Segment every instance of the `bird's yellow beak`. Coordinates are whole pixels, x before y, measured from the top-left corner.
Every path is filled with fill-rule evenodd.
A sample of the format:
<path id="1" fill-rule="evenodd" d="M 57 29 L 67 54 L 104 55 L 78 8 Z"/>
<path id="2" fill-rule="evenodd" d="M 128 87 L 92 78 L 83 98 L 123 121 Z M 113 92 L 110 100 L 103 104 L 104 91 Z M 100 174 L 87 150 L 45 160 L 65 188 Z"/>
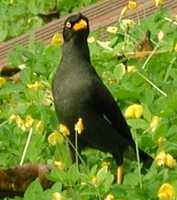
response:
<path id="1" fill-rule="evenodd" d="M 87 28 L 87 22 L 83 19 L 80 20 L 80 21 L 74 24 L 73 29 L 74 30 L 76 31 Z"/>

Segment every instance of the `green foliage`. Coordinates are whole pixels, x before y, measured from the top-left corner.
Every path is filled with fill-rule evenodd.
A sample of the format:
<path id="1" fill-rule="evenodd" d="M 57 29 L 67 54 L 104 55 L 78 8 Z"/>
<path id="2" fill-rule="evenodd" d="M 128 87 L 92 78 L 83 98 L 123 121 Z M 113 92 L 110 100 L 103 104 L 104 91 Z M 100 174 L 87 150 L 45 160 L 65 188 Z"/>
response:
<path id="1" fill-rule="evenodd" d="M 83 0 L 85 1 L 81 0 L 74 1 L 72 0 L 57 0 L 57 6 L 61 11 L 62 16 L 63 14 L 70 13 L 74 11 L 78 10 L 78 8 L 84 7 L 94 3 L 98 1 L 99 0 Z"/>
<path id="2" fill-rule="evenodd" d="M 34 121 L 32 126 L 33 132 L 31 140 L 25 158 L 25 163 L 32 162 L 46 163 L 51 164 L 55 161 L 60 161 L 65 166 L 60 169 L 54 168 L 48 178 L 56 183 L 52 187 L 44 192 L 37 180 L 29 186 L 23 198 L 14 198 L 17 199 L 52 199 L 53 193 L 58 192 L 67 200 L 74 199 L 90 200 L 94 199 L 98 200 L 105 199 L 110 192 L 118 200 L 124 199 L 129 200 L 156 200 L 160 186 L 166 182 L 177 186 L 177 178 L 176 167 L 158 166 L 155 161 L 149 169 L 142 169 L 141 180 L 139 174 L 137 162 L 132 160 L 131 153 L 125 160 L 125 176 L 123 185 L 117 185 L 114 180 L 115 170 L 115 162 L 111 155 L 95 150 L 89 149 L 81 153 L 82 160 L 80 165 L 72 164 L 68 147 L 68 140 L 53 147 L 48 141 L 48 136 L 57 129 L 58 124 L 51 96 L 51 84 L 53 75 L 59 63 L 61 55 L 61 48 L 57 46 L 31 43 L 28 47 L 24 47 L 18 46 L 9 56 L 9 62 L 13 66 L 18 66 L 23 64 L 25 67 L 20 73 L 20 80 L 15 83 L 8 80 L 0 88 L 0 167 L 5 168 L 19 164 L 28 135 L 30 129 L 25 124 L 27 115 L 30 115 Z M 90 43 L 91 56 L 92 62 L 99 74 L 118 102 L 123 113 L 130 105 L 137 104 L 141 104 L 143 108 L 143 114 L 138 118 L 126 119 L 133 133 L 136 133 L 135 139 L 139 147 L 155 158 L 160 151 L 164 151 L 171 154 L 175 159 L 177 156 L 177 146 L 176 142 L 177 134 L 177 66 L 176 57 L 177 53 L 173 50 L 176 43 L 177 33 L 175 25 L 166 21 L 163 17 L 169 17 L 168 12 L 161 10 L 154 15 L 130 29 L 128 33 L 130 37 L 128 41 L 124 31 L 118 24 L 119 33 L 114 35 L 109 36 L 110 44 L 109 48 L 105 48 L 97 43 L 99 38 L 97 33 L 92 33 L 96 40 L 94 43 Z M 136 45 L 134 41 L 139 41 L 142 37 L 147 29 L 151 30 L 154 43 L 160 45 L 143 70 L 142 67 L 148 58 L 146 57 L 139 59 L 132 57 L 128 58 L 127 66 L 136 66 L 136 71 L 132 72 L 128 72 L 117 58 L 117 54 L 132 52 Z M 160 43 L 157 36 L 160 30 L 164 32 L 164 37 Z M 160 119 L 157 124 L 152 125 L 153 116 L 158 116 Z M 15 121 L 10 118 L 14 115 L 18 115 L 22 121 Z M 30 5 L 33 13 L 37 12 L 33 6 L 35 5 L 30 0 Z M 44 128 L 36 128 L 36 124 L 41 121 Z M 142 188 L 139 186 L 142 178 Z M 6 34 L 0 31 L 0 35 Z M 159 92 L 158 88 L 165 93 Z"/>
<path id="3" fill-rule="evenodd" d="M 96 2 L 98 0 L 89 0 L 85 1 L 81 0 L 76 1 L 72 0 L 49 0 L 51 1 L 45 0 L 27 0 L 29 1 L 21 0 L 1 0 L 0 3 L 0 14 L 1 18 L 0 25 L 0 42 L 3 41 L 10 39 L 22 34 L 23 33 L 29 31 L 33 31 L 34 29 L 39 27 L 45 23 L 45 19 L 41 17 L 40 13 L 41 14 L 45 14 L 49 13 L 54 10 L 58 11 L 60 15 L 62 15 L 70 13 L 79 9 L 86 6 Z"/>

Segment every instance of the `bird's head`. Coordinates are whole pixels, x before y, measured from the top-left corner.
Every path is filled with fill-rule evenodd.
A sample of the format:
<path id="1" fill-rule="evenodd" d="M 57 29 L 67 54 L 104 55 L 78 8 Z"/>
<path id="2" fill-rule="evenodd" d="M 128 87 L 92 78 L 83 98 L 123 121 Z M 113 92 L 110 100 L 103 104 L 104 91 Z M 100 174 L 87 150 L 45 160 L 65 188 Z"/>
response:
<path id="1" fill-rule="evenodd" d="M 79 13 L 80 14 L 73 15 L 67 18 L 64 24 L 63 33 L 63 37 L 65 42 L 73 39 L 80 40 L 86 40 L 88 36 L 89 32 L 89 23 L 87 17 L 86 18 L 83 14 Z"/>

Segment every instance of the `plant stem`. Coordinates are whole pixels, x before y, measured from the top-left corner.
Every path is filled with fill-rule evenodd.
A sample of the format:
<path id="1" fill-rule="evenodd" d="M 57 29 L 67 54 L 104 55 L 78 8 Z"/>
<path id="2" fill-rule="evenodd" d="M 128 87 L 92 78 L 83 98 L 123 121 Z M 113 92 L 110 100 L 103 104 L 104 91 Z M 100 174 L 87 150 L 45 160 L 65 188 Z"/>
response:
<path id="1" fill-rule="evenodd" d="M 159 44 L 157 44 L 153 50 L 144 63 L 142 67 L 142 69 L 145 69 L 146 65 L 147 65 L 151 58 L 155 53 L 157 50 L 159 46 Z"/>
<path id="2" fill-rule="evenodd" d="M 176 21 L 169 18 L 168 17 L 164 17 L 165 20 L 174 24 L 175 25 L 177 25 L 177 22 Z"/>
<path id="3" fill-rule="evenodd" d="M 23 165 L 26 154 L 29 144 L 30 143 L 33 131 L 33 128 L 30 128 L 30 129 L 27 139 L 23 152 L 20 163 L 20 167 L 21 166 Z"/>
<path id="4" fill-rule="evenodd" d="M 142 189 L 142 180 L 141 169 L 140 160 L 139 151 L 137 139 L 136 130 L 133 131 L 135 140 L 136 153 L 137 161 L 138 169 L 139 179 L 140 189 Z"/>
<path id="5" fill-rule="evenodd" d="M 167 144 L 171 144 L 170 145 L 175 147 L 176 148 L 177 148 L 177 144 L 172 142 L 166 141 Z"/>
<path id="6" fill-rule="evenodd" d="M 176 60 L 176 57 L 174 57 L 170 62 L 170 64 L 167 69 L 166 74 L 164 78 L 163 82 L 166 82 L 169 76 L 171 69 L 173 65 Z"/>
<path id="7" fill-rule="evenodd" d="M 124 55 L 131 58 L 136 58 L 136 55 L 140 55 L 145 54 L 149 55 L 152 54 L 153 51 L 135 51 L 137 52 L 133 51 L 131 52 L 125 52 Z M 168 50 L 160 50 L 155 52 L 154 54 L 157 55 L 170 52 L 172 50 L 170 49 Z"/>
<path id="8" fill-rule="evenodd" d="M 166 97 L 169 96 L 164 92 L 151 81 L 142 74 L 141 73 L 137 71 L 136 73 L 141 77 L 153 87 L 160 93 Z"/>
<path id="9" fill-rule="evenodd" d="M 75 147 L 69 139 L 68 137 L 65 137 L 67 140 L 69 144 L 76 153 L 77 152 L 77 155 L 80 160 L 82 163 L 82 164 L 86 166 L 85 162 L 84 161 L 81 156 L 82 155 L 79 155 L 78 151 L 76 151 L 76 148 Z"/>
<path id="10" fill-rule="evenodd" d="M 78 168 L 78 134 L 76 130 L 75 132 L 75 157 L 76 165 Z"/>
<path id="11" fill-rule="evenodd" d="M 0 124 L 0 127 L 4 126 L 7 122 L 8 123 L 9 120 L 6 120 Z"/>

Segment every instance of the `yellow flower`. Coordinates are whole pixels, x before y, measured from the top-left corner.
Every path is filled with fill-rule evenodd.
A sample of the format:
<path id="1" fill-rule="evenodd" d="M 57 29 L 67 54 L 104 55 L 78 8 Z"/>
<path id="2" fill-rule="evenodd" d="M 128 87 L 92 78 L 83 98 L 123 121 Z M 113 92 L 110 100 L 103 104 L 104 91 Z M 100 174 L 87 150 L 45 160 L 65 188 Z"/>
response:
<path id="1" fill-rule="evenodd" d="M 63 41 L 62 36 L 61 34 L 57 32 L 58 33 L 55 33 L 51 40 L 51 44 L 56 45 L 61 45 Z"/>
<path id="2" fill-rule="evenodd" d="M 165 0 L 154 0 L 155 2 L 155 6 L 157 7 L 163 5 L 164 1 Z"/>
<path id="3" fill-rule="evenodd" d="M 83 132 L 84 128 L 84 126 L 82 118 L 78 118 L 78 120 L 76 124 L 75 125 L 75 131 L 79 134 L 81 134 Z"/>
<path id="4" fill-rule="evenodd" d="M 38 17 L 36 16 L 32 17 L 29 17 L 27 21 L 28 24 L 32 23 L 33 21 L 38 20 Z"/>
<path id="5" fill-rule="evenodd" d="M 133 73 L 137 71 L 137 68 L 134 66 L 128 66 L 127 69 L 128 74 L 129 73 Z"/>
<path id="6" fill-rule="evenodd" d="M 32 90 L 37 91 L 39 89 L 43 88 L 43 86 L 41 82 L 35 81 L 35 83 L 27 84 L 27 87 Z"/>
<path id="7" fill-rule="evenodd" d="M 22 70 L 26 68 L 26 64 L 22 64 L 18 65 L 18 68 Z"/>
<path id="8" fill-rule="evenodd" d="M 177 53 L 177 44 L 176 42 L 174 49 Z"/>
<path id="9" fill-rule="evenodd" d="M 161 119 L 160 117 L 156 116 L 154 116 L 151 121 L 150 124 L 150 128 L 153 133 L 158 127 L 160 123 Z"/>
<path id="10" fill-rule="evenodd" d="M 166 166 L 170 168 L 172 168 L 176 167 L 176 161 L 173 157 L 172 155 L 168 154 L 167 154 L 163 151 L 161 152 L 156 156 L 155 161 L 158 166 Z"/>
<path id="11" fill-rule="evenodd" d="M 63 137 L 59 132 L 55 131 L 49 135 L 48 138 L 48 143 L 53 146 L 54 146 L 58 143 L 63 143 L 64 139 Z"/>
<path id="12" fill-rule="evenodd" d="M 27 115 L 25 119 L 25 127 L 28 128 L 32 127 L 34 120 L 31 116 L 32 115 Z"/>
<path id="13" fill-rule="evenodd" d="M 24 132 L 26 129 L 25 124 L 23 119 L 19 116 L 17 115 L 16 119 L 15 120 L 16 125 L 17 123 L 18 128 L 22 129 Z"/>
<path id="14" fill-rule="evenodd" d="M 164 37 L 164 32 L 162 31 L 161 30 L 158 34 L 158 40 L 161 41 L 162 41 L 162 40 Z"/>
<path id="15" fill-rule="evenodd" d="M 36 121 L 36 122 L 34 126 L 35 129 L 40 131 L 41 133 L 43 131 L 44 127 L 44 123 L 40 120 Z"/>
<path id="16" fill-rule="evenodd" d="M 128 11 L 128 7 L 126 6 L 122 8 L 124 9 L 121 10 L 120 16 L 122 16 L 126 15 L 127 11 Z"/>
<path id="17" fill-rule="evenodd" d="M 6 83 L 6 79 L 4 77 L 0 77 L 0 87 L 1 87 Z"/>
<path id="18" fill-rule="evenodd" d="M 159 137 L 157 141 L 157 145 L 160 147 L 161 146 L 166 142 L 166 138 L 164 137 Z"/>
<path id="19" fill-rule="evenodd" d="M 114 200 L 115 199 L 113 195 L 112 194 L 108 194 L 105 198 L 104 200 Z"/>
<path id="20" fill-rule="evenodd" d="M 63 124 L 59 124 L 59 132 L 64 136 L 69 136 L 70 134 L 70 132 L 68 128 L 66 128 L 68 127 Z"/>
<path id="21" fill-rule="evenodd" d="M 141 117 L 143 113 L 143 106 L 139 104 L 134 104 L 130 106 L 126 109 L 125 113 L 125 117 L 128 118 L 133 118 L 137 119 Z"/>
<path id="22" fill-rule="evenodd" d="M 15 122 L 15 120 L 17 116 L 18 115 L 13 114 L 9 117 L 9 121 L 10 123 Z"/>
<path id="23" fill-rule="evenodd" d="M 120 26 L 122 29 L 123 30 L 127 30 L 127 28 L 131 28 L 134 27 L 135 23 L 136 25 L 135 21 L 134 21 L 130 19 L 123 19 L 120 24 Z"/>
<path id="24" fill-rule="evenodd" d="M 133 0 L 129 0 L 128 4 L 128 8 L 131 9 L 136 9 L 137 7 L 137 2 Z"/>
<path id="25" fill-rule="evenodd" d="M 23 119 L 18 115 L 17 114 L 15 121 L 18 127 L 20 128 L 24 126 L 25 126 L 24 123 Z"/>
<path id="26" fill-rule="evenodd" d="M 54 161 L 54 165 L 57 169 L 62 170 L 64 169 L 64 163 L 60 161 Z"/>
<path id="27" fill-rule="evenodd" d="M 136 24 L 134 20 L 129 19 L 125 19 L 124 18 L 123 23 L 127 24 L 127 26 L 131 28 L 132 27 Z"/>
<path id="28" fill-rule="evenodd" d="M 107 167 L 107 169 L 110 165 L 110 162 L 104 161 L 101 163 L 101 167 Z"/>
<path id="29" fill-rule="evenodd" d="M 27 22 L 29 25 L 32 21 L 32 17 L 31 17 L 29 18 L 28 18 Z"/>
<path id="30" fill-rule="evenodd" d="M 176 160 L 173 158 L 174 157 L 169 154 L 166 154 L 166 166 L 170 168 L 172 168 L 176 167 Z"/>
<path id="31" fill-rule="evenodd" d="M 97 40 L 97 44 L 104 49 L 108 50 L 109 51 L 113 51 L 113 49 L 108 45 L 110 45 L 110 41 L 103 41 Z"/>
<path id="32" fill-rule="evenodd" d="M 163 151 L 161 152 L 155 157 L 155 161 L 158 166 L 164 166 L 166 162 L 166 153 Z"/>
<path id="33" fill-rule="evenodd" d="M 97 186 L 98 185 L 98 181 L 96 176 L 93 176 L 91 180 L 92 185 Z"/>
<path id="34" fill-rule="evenodd" d="M 107 27 L 106 31 L 110 33 L 115 34 L 117 33 L 118 28 L 114 26 L 111 26 Z"/>
<path id="35" fill-rule="evenodd" d="M 82 187 L 83 186 L 87 185 L 87 183 L 83 182 L 81 182 Z"/>
<path id="36" fill-rule="evenodd" d="M 94 43 L 95 42 L 95 38 L 93 36 L 89 36 L 91 37 L 88 37 L 87 42 L 90 43 Z"/>
<path id="37" fill-rule="evenodd" d="M 15 122 L 19 128 L 20 128 L 24 131 L 27 129 L 25 128 L 29 128 L 32 127 L 34 120 L 30 115 L 27 115 L 24 121 L 19 115 L 12 114 L 9 119 L 9 121 L 10 123 Z"/>
<path id="38" fill-rule="evenodd" d="M 62 193 L 56 192 L 52 194 L 52 200 L 64 200 L 64 199 L 61 194 Z"/>
<path id="39" fill-rule="evenodd" d="M 158 198 L 161 200 L 174 200 L 175 198 L 175 192 L 174 188 L 171 184 L 167 183 L 164 183 L 159 189 L 158 194 Z"/>
<path id="40" fill-rule="evenodd" d="M 14 4 L 14 0 L 10 0 L 10 2 L 9 2 L 11 5 Z"/>
<path id="41" fill-rule="evenodd" d="M 18 115 L 12 114 L 9 119 L 9 121 L 10 123 L 15 122 L 18 128 L 22 129 L 24 132 L 26 130 L 25 123 L 23 119 Z"/>
<path id="42" fill-rule="evenodd" d="M 42 103 L 46 106 L 51 106 L 53 103 L 53 96 L 51 91 L 47 89 L 45 92 L 45 94 L 43 98 Z"/>

